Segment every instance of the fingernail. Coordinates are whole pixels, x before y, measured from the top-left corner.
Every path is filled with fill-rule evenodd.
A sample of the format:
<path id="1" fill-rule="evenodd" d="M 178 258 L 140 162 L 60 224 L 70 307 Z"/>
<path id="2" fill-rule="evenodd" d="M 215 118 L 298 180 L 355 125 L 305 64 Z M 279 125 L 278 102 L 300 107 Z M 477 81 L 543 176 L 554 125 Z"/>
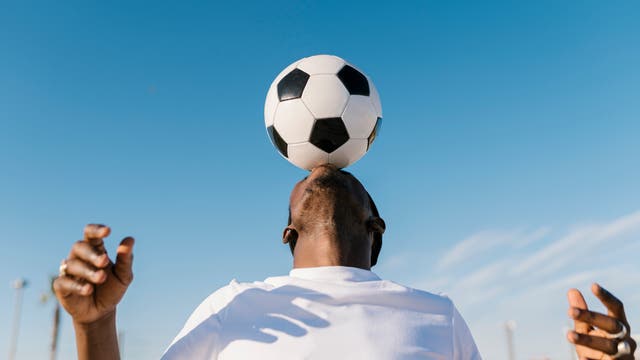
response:
<path id="1" fill-rule="evenodd" d="M 580 310 L 576 308 L 572 308 L 570 311 L 571 317 L 576 318 L 580 315 Z"/>
<path id="2" fill-rule="evenodd" d="M 571 331 L 568 333 L 568 337 L 571 342 L 575 342 L 578 341 L 578 334 L 573 331 Z"/>
<path id="3" fill-rule="evenodd" d="M 600 284 L 596 283 L 594 283 L 593 286 L 594 286 L 597 293 L 606 293 L 606 289 L 603 288 Z"/>

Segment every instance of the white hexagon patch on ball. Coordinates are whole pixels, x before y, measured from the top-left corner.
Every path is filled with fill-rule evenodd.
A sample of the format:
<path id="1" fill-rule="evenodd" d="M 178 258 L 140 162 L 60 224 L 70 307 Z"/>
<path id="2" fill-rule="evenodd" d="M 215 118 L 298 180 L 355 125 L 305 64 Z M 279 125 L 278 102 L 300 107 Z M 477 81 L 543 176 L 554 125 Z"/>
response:
<path id="1" fill-rule="evenodd" d="M 342 168 L 349 166 L 361 158 L 369 149 L 380 130 L 382 119 L 381 105 L 378 93 L 371 80 L 362 72 L 341 58 L 330 55 L 316 55 L 299 60 L 286 67 L 276 78 L 269 88 L 265 103 L 265 126 L 272 142 L 282 156 L 298 167 L 308 170 L 322 164 L 330 163 Z"/>

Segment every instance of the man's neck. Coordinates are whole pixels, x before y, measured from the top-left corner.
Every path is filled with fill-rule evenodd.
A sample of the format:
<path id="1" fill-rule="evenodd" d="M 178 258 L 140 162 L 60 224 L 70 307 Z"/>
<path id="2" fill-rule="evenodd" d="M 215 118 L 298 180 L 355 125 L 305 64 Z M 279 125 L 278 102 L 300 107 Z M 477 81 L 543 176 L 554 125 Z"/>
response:
<path id="1" fill-rule="evenodd" d="M 371 247 L 365 248 L 356 248 L 354 243 L 347 249 L 343 246 L 339 246 L 341 240 L 331 236 L 323 235 L 315 235 L 317 236 L 299 237 L 295 247 L 293 268 L 303 268 L 325 266 L 345 266 L 361 268 L 366 270 L 370 270 L 370 257 Z"/>

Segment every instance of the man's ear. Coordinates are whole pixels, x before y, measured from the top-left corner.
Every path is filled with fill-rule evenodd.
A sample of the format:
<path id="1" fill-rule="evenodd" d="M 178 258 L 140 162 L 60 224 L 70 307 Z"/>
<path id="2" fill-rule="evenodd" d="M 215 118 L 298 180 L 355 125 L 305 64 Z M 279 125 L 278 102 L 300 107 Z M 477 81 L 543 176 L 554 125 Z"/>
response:
<path id="1" fill-rule="evenodd" d="M 292 255 L 293 255 L 295 246 L 298 238 L 298 234 L 297 230 L 290 225 L 285 228 L 283 232 L 283 236 L 282 240 L 284 244 L 289 244 Z"/>
<path id="2" fill-rule="evenodd" d="M 367 222 L 367 231 L 372 233 L 373 235 L 371 254 L 371 266 L 376 265 L 379 254 L 381 250 L 382 242 L 382 236 L 386 228 L 386 224 L 382 218 L 373 216 Z"/>
<path id="3" fill-rule="evenodd" d="M 370 232 L 378 233 L 381 235 L 385 232 L 386 228 L 386 225 L 383 219 L 379 217 L 375 216 L 371 216 L 367 221 L 367 231 Z"/>

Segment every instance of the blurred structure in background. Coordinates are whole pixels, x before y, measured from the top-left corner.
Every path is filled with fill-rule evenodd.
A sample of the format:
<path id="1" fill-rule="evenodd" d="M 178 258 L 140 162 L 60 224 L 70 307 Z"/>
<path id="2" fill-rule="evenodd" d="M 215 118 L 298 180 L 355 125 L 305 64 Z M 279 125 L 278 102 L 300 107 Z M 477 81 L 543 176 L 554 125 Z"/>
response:
<path id="1" fill-rule="evenodd" d="M 53 320 L 51 340 L 50 347 L 50 360 L 55 360 L 57 356 L 57 351 L 58 337 L 60 325 L 60 304 L 57 299 L 53 287 L 53 283 L 57 277 L 53 276 L 50 280 L 50 287 L 48 291 L 42 293 L 40 300 L 42 304 L 47 304 L 50 300 L 54 302 L 54 307 Z"/>
<path id="2" fill-rule="evenodd" d="M 28 284 L 27 279 L 19 278 L 12 282 L 12 286 L 15 290 L 15 303 L 11 336 L 9 348 L 8 360 L 15 360 L 17 349 L 17 345 L 21 313 L 23 294 L 24 289 Z"/>
<path id="3" fill-rule="evenodd" d="M 515 360 L 516 358 L 515 354 L 514 337 L 514 332 L 516 328 L 516 323 L 514 320 L 510 320 L 505 322 L 505 327 L 506 337 L 508 356 L 508 360 Z"/>
<path id="4" fill-rule="evenodd" d="M 120 357 L 121 359 L 125 359 L 124 352 L 125 336 L 124 331 L 119 331 L 118 334 L 118 341 L 120 353 Z"/>

